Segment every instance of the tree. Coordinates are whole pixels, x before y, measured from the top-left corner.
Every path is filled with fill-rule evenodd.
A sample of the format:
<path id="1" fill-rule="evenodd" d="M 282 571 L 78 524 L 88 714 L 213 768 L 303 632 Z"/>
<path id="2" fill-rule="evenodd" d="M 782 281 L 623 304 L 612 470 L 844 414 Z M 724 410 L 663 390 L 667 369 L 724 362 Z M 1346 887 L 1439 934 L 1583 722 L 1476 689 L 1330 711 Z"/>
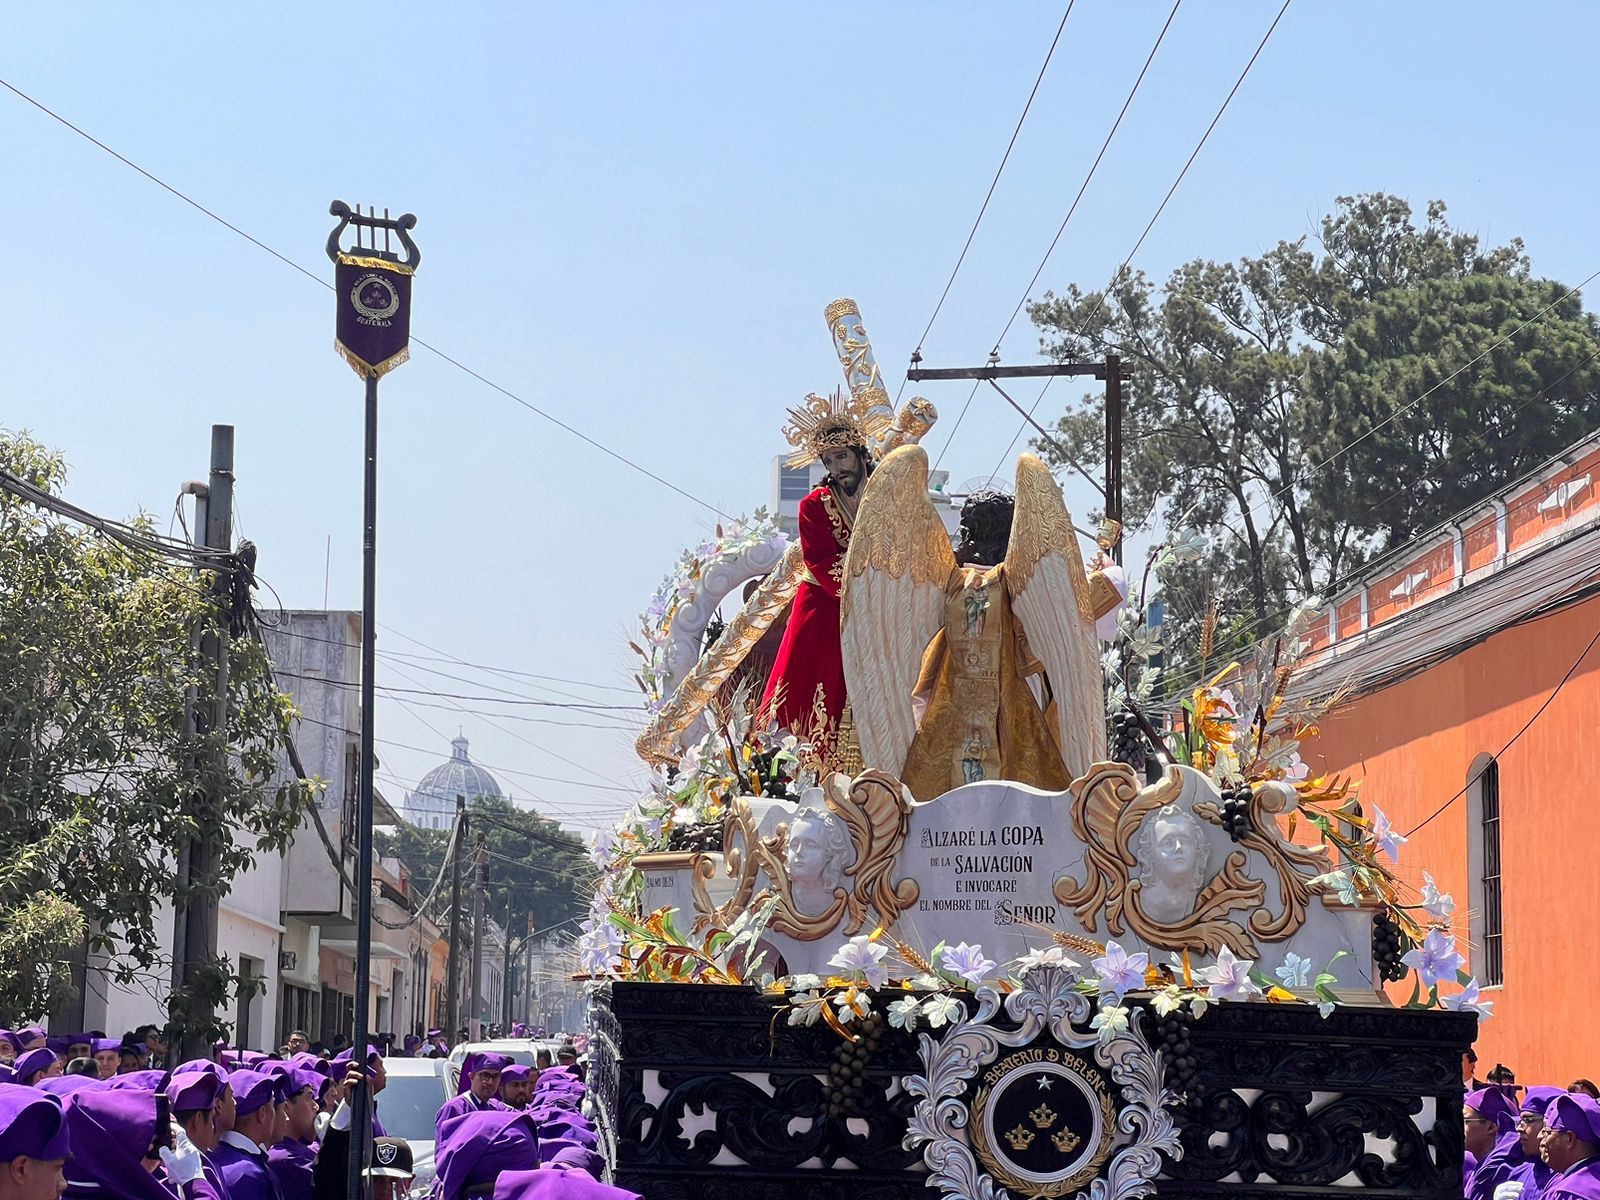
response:
<path id="1" fill-rule="evenodd" d="M 119 979 L 162 978 L 171 952 L 158 938 L 154 917 L 162 901 L 215 903 L 258 853 L 287 845 L 314 790 L 307 783 L 274 781 L 292 707 L 269 683 L 268 661 L 258 641 L 236 639 L 229 657 L 227 724 L 194 740 L 187 732 L 187 705 L 206 702 L 217 682 L 192 650 L 202 633 L 222 630 L 227 617 L 214 576 L 165 558 L 140 523 L 121 541 L 52 515 L 16 493 L 30 486 L 55 496 L 66 475 L 62 459 L 27 436 L 0 431 L 0 648 L 0 850 L 0 946 L 0 1002 L 11 1019 L 41 1017 L 67 997 L 69 956 L 83 945 L 110 956 Z M 213 1016 L 238 982 L 228 961 L 219 957 L 194 991 L 171 998 L 173 1019 L 196 1030 L 222 1033 Z M 216 875 L 184 885 L 175 870 L 175 848 L 194 836 L 210 839 L 219 855 Z M 203 824 L 181 799 L 202 791 L 212 800 Z"/>
<path id="2" fill-rule="evenodd" d="M 1319 254 L 1302 237 L 1233 264 L 1196 260 L 1177 268 L 1159 290 L 1142 272 L 1123 271 L 1103 293 L 1071 287 L 1030 307 L 1045 352 L 1064 361 L 1120 353 L 1134 371 L 1125 410 L 1125 513 L 1129 526 L 1198 527 L 1213 534 L 1206 554 L 1168 570 L 1162 584 L 1180 641 L 1218 607 L 1235 618 L 1218 632 L 1220 653 L 1270 632 L 1293 604 L 1333 588 L 1374 557 L 1427 530 L 1566 447 L 1600 423 L 1600 327 L 1563 285 L 1534 277 L 1520 241 L 1492 248 L 1447 223 L 1443 203 L 1431 203 L 1420 226 L 1405 200 L 1378 194 L 1343 198 L 1322 222 Z M 1090 395 L 1069 408 L 1040 452 L 1055 461 L 1103 458 L 1103 401 Z"/>
<path id="3" fill-rule="evenodd" d="M 473 856 L 481 834 L 486 855 L 485 913 L 504 925 L 509 915 L 508 937 L 522 937 L 557 927 L 580 916 L 586 909 L 595 874 L 581 840 L 553 823 L 500 797 L 482 796 L 468 799 L 470 833 L 463 870 L 463 906 L 471 895 Z M 424 829 L 405 822 L 378 840 L 380 853 L 400 858 L 426 890 L 444 869 L 451 831 Z M 448 873 L 431 909 L 436 915 L 448 912 Z"/>

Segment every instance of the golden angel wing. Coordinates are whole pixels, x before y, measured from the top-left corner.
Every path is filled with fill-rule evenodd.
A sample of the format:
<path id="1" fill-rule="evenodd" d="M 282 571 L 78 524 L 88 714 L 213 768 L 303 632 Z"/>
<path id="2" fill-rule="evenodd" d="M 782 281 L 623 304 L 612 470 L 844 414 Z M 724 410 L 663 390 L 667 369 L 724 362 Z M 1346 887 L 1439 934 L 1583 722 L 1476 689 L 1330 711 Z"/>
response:
<path id="1" fill-rule="evenodd" d="M 1005 575 L 1016 615 L 1025 632 L 1031 652 L 1044 664 L 1055 700 L 1058 742 L 1066 768 L 1075 777 L 1082 774 L 1091 763 L 1105 759 L 1106 745 L 1102 672 L 1086 573 L 1070 516 L 1059 488 L 1045 464 L 1033 454 L 1023 454 L 1017 464 L 1015 513 L 1006 559 Z"/>
<path id="2" fill-rule="evenodd" d="M 925 649 L 943 623 L 944 588 L 956 563 L 950 540 L 927 495 L 928 459 L 922 447 L 908 444 L 891 452 L 873 473 L 863 493 L 844 566 L 841 639 L 848 698 L 865 765 L 899 776 L 916 731 L 912 695 Z"/>

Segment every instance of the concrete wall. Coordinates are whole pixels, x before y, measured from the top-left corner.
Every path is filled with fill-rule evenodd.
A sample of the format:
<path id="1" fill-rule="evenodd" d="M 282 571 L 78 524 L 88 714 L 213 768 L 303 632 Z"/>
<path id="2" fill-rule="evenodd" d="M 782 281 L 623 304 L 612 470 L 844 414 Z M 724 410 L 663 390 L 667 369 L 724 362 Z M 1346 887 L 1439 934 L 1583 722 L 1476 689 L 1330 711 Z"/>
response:
<path id="1" fill-rule="evenodd" d="M 1593 1019 L 1593 997 L 1600 992 L 1600 954 L 1595 953 L 1590 915 L 1600 910 L 1600 871 L 1596 868 L 1587 781 L 1600 775 L 1600 740 L 1593 736 L 1594 714 L 1600 710 L 1600 655 L 1591 653 L 1542 715 L 1499 759 L 1502 865 L 1504 984 L 1483 994 L 1495 1002 L 1495 1015 L 1481 1025 L 1478 1053 L 1483 1071 L 1502 1061 L 1516 1071 L 1519 1082 L 1564 1085 L 1576 1077 L 1600 1078 L 1600 1024 Z M 1409 679 L 1339 707 L 1300 749 L 1314 773 L 1336 773 L 1362 781 L 1360 796 L 1368 812 L 1381 807 L 1400 831 L 1410 831 L 1466 789 L 1403 847 L 1399 875 L 1418 888 L 1424 868 L 1457 900 L 1456 930 L 1476 973 L 1481 965 L 1481 947 L 1465 948 L 1480 919 L 1469 911 L 1479 875 L 1471 777 L 1482 756 L 1496 754 L 1543 704 L 1600 625 L 1599 597 L 1507 630 Z"/>

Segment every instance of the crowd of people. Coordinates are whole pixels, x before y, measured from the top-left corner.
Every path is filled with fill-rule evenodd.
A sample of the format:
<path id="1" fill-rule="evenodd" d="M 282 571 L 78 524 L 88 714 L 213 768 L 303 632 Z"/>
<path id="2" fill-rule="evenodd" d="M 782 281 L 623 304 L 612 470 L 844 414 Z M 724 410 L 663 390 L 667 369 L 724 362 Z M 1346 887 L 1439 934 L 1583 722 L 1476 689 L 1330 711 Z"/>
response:
<path id="1" fill-rule="evenodd" d="M 414 1180 L 412 1148 L 405 1140 L 388 1136 L 382 1124 L 382 1095 L 387 1083 L 382 1046 L 368 1046 L 365 1058 L 348 1048 L 327 1057 L 299 1030 L 275 1053 L 237 1051 L 218 1045 L 213 1056 L 168 1066 L 161 1030 L 149 1025 L 113 1040 L 98 1032 L 51 1037 L 40 1027 L 0 1031 L 0 1200 L 320 1200 L 344 1197 L 354 1145 L 352 1095 L 364 1088 L 370 1099 L 371 1142 L 364 1171 L 373 1200 L 407 1200 Z M 636 1194 L 604 1184 L 596 1130 L 584 1111 L 586 1088 L 578 1047 L 568 1041 L 526 1067 L 501 1054 L 469 1053 L 463 1058 L 458 1095 L 438 1112 L 433 1199 L 450 1200 L 641 1200 Z M 442 1058 L 451 1052 L 442 1030 L 430 1030 L 428 1039 L 408 1039 L 404 1054 Z"/>
<path id="2" fill-rule="evenodd" d="M 1577 1079 L 1567 1087 L 1518 1085 L 1512 1072 L 1498 1065 L 1484 1084 L 1475 1078 L 1476 1057 L 1470 1052 L 1463 1058 L 1463 1081 L 1467 1091 L 1463 1108 L 1465 1200 L 1600 1200 L 1600 1089 L 1588 1079 Z"/>

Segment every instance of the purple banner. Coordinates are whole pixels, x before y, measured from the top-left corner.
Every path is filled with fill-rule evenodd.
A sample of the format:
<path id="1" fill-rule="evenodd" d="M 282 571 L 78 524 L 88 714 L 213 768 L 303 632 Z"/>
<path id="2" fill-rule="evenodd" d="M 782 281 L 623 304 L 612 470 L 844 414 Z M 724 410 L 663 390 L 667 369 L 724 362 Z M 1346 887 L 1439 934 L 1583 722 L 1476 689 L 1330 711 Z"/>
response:
<path id="1" fill-rule="evenodd" d="M 336 349 L 363 378 L 374 374 L 381 376 L 408 360 L 412 273 L 406 266 L 374 257 L 341 254 L 336 263 L 335 286 L 337 305 Z"/>

